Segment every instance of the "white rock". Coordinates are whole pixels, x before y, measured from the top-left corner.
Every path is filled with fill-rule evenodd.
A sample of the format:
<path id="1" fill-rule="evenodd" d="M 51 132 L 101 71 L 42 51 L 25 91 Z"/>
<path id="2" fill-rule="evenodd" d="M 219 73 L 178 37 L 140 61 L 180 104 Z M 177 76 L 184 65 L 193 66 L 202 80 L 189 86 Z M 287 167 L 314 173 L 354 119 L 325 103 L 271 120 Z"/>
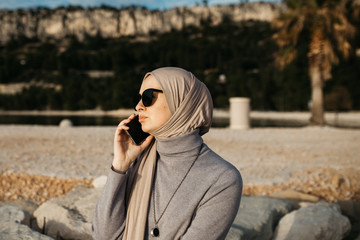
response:
<path id="1" fill-rule="evenodd" d="M 100 190 L 91 188 L 84 186 L 78 186 L 65 195 L 52 199 L 42 204 L 34 213 L 37 220 L 37 223 L 40 229 L 45 229 L 45 233 L 49 236 L 56 238 L 60 237 L 62 239 L 71 239 L 86 240 L 91 239 L 91 228 L 93 215 L 96 201 L 100 194 Z"/>
<path id="2" fill-rule="evenodd" d="M 329 239 L 340 240 L 350 231 L 351 227 L 349 219 L 341 214 L 339 206 L 336 204 L 322 202 L 303 208 L 301 208 L 286 215 L 281 219 L 276 229 L 273 240 L 278 240 L 289 239 L 296 240 L 306 240 Z"/>
<path id="3" fill-rule="evenodd" d="M 106 183 L 107 179 L 107 176 L 103 175 L 99 177 L 98 176 L 95 180 L 94 178 L 92 185 L 93 183 L 94 188 L 103 188 Z"/>

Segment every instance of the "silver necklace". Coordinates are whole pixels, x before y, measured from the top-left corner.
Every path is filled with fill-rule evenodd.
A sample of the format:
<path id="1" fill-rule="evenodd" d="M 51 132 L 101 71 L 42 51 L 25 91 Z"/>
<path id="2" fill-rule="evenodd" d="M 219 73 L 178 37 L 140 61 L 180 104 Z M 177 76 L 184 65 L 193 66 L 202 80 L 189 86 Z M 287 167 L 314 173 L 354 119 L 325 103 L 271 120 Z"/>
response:
<path id="1" fill-rule="evenodd" d="M 152 237 L 159 237 L 160 235 L 160 231 L 158 225 L 159 222 L 169 205 L 174 196 L 182 184 L 193 166 L 198 158 L 200 154 L 203 144 L 202 142 L 202 145 L 201 144 L 200 149 L 196 157 L 189 168 L 174 192 L 170 198 L 164 209 L 160 215 L 160 216 L 157 221 L 156 219 L 155 204 L 155 178 L 154 176 L 153 185 L 153 195 L 152 193 L 153 199 L 153 212 L 155 227 L 151 229 L 151 231 L 150 232 Z"/>

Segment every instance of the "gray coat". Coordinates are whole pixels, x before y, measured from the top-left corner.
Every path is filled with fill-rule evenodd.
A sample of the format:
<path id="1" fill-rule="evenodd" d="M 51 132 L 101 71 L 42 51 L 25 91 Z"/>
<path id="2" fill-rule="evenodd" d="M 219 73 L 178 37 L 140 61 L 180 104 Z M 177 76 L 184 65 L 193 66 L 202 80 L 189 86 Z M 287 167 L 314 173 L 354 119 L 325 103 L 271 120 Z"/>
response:
<path id="1" fill-rule="evenodd" d="M 150 197 L 147 226 L 145 233 L 145 239 L 165 239 L 163 240 L 186 239 L 192 240 L 201 239 L 211 240 L 216 239 L 225 239 L 238 210 L 241 198 L 242 188 L 242 181 L 240 173 L 235 167 L 212 151 L 203 141 L 197 130 L 187 134 L 167 139 L 157 139 L 158 162 L 157 166 L 155 184 L 155 203 L 153 201 L 153 196 Z M 94 239 L 108 240 L 113 239 L 122 239 L 125 224 L 126 214 L 125 197 L 127 193 L 126 185 L 129 173 L 120 174 L 111 170 L 106 184 L 96 206 L 93 223 L 93 235 Z M 153 238 L 150 234 L 151 229 L 155 226 L 154 219 L 154 205 L 156 213 L 157 220 L 165 208 L 174 192 L 199 152 L 199 156 L 189 173 L 169 204 L 158 224 L 161 235 L 157 238 Z"/>

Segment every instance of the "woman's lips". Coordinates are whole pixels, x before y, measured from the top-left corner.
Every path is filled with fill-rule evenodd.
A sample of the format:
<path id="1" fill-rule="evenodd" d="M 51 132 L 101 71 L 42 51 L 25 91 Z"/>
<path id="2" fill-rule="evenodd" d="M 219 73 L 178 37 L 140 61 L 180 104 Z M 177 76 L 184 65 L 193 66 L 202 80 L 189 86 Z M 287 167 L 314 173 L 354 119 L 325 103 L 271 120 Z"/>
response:
<path id="1" fill-rule="evenodd" d="M 139 122 L 145 121 L 144 120 L 148 117 L 143 116 L 139 116 Z"/>

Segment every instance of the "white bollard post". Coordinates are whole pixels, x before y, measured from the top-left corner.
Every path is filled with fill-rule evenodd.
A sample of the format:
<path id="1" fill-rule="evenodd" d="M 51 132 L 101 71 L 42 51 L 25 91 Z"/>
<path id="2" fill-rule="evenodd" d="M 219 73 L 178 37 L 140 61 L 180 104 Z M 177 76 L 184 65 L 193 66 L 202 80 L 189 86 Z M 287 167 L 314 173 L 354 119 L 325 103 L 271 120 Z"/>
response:
<path id="1" fill-rule="evenodd" d="M 230 128 L 233 129 L 239 129 L 243 130 L 251 128 L 250 127 L 250 99 L 248 98 L 234 97 L 235 98 L 230 98 Z"/>

